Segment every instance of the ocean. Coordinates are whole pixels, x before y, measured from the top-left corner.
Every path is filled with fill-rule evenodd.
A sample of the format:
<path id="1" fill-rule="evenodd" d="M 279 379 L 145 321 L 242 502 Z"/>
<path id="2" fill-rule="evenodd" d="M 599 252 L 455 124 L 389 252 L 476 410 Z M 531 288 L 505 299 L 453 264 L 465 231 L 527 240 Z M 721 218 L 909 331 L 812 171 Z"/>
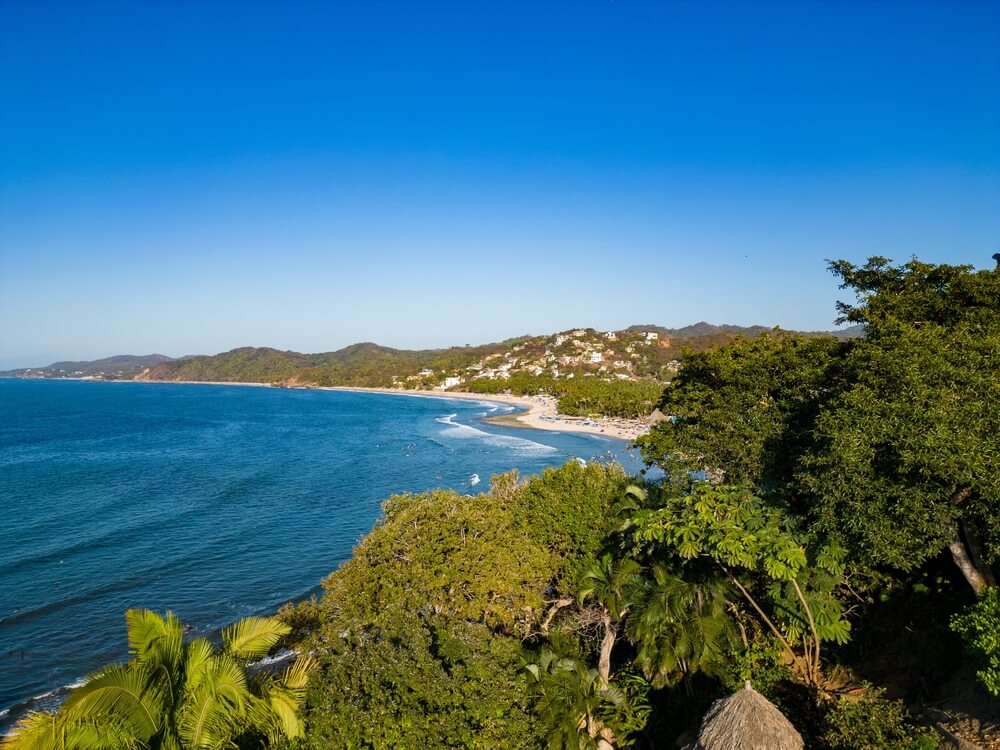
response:
<path id="1" fill-rule="evenodd" d="M 320 580 L 350 556 L 353 547 L 379 517 L 381 502 L 393 494 L 445 487 L 472 494 L 487 490 L 491 475 L 514 469 L 529 475 L 572 459 L 621 461 L 630 472 L 642 467 L 625 442 L 601 436 L 510 428 L 482 422 L 484 416 L 514 411 L 514 407 L 493 402 L 362 393 L 235 386 L 0 379 L 0 734 L 24 711 L 56 706 L 69 688 L 98 666 L 128 657 L 123 612 L 132 607 L 174 611 L 198 635 L 212 635 L 237 618 L 274 612 L 281 604 L 318 592 Z"/>

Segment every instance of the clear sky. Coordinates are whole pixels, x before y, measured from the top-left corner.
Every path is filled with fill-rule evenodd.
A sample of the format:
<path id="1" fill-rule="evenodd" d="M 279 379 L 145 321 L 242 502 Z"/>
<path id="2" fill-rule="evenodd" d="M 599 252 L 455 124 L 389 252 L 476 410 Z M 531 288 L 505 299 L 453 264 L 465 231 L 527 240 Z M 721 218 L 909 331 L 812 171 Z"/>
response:
<path id="1" fill-rule="evenodd" d="M 408 2 L 66 2 L 1 0 L 0 16 L 0 369 L 122 353 L 213 353 L 245 344 L 321 352 L 364 340 L 405 348 L 458 345 L 584 326 L 612 329 L 640 322 L 676 326 L 702 321 L 830 329 L 839 292 L 823 260 L 880 255 L 991 267 L 1000 245 L 1000 1 L 810 2 L 639 2 L 632 0 Z"/>

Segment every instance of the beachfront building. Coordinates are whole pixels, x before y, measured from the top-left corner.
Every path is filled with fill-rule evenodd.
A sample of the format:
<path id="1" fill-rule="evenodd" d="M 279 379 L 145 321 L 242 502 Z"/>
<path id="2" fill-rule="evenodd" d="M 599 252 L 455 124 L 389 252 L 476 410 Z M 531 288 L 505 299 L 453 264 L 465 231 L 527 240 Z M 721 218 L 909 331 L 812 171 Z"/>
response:
<path id="1" fill-rule="evenodd" d="M 451 376 L 445 378 L 444 383 L 444 388 L 450 388 L 458 386 L 462 383 L 462 378 L 457 376 Z"/>

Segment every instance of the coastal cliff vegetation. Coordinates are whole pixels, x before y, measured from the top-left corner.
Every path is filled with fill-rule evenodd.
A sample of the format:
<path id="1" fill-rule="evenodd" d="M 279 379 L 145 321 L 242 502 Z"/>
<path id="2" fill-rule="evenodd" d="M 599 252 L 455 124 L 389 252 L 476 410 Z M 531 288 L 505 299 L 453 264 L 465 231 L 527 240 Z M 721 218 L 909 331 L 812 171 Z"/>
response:
<path id="1" fill-rule="evenodd" d="M 343 565 L 323 582 L 323 596 L 288 606 L 279 614 L 288 627 L 284 642 L 316 661 L 304 692 L 302 738 L 272 737 L 292 748 L 513 748 L 563 750 L 680 747 L 694 742 L 701 718 L 714 701 L 750 683 L 787 717 L 808 747 L 829 750 L 931 750 L 949 732 L 994 748 L 1000 741 L 995 695 L 1000 694 L 1000 609 L 996 577 L 1000 539 L 1000 272 L 873 258 L 860 267 L 839 260 L 830 267 L 855 300 L 838 306 L 842 321 L 863 325 L 864 336 L 848 340 L 769 333 L 693 353 L 653 403 L 668 417 L 637 442 L 647 464 L 665 470 L 663 481 L 628 476 L 616 465 L 570 463 L 527 479 L 511 473 L 493 477 L 489 492 L 474 497 L 444 490 L 389 498 L 380 521 Z M 237 741 L 239 747 L 264 745 L 269 737 L 260 734 Z M 510 377 L 508 384 L 532 393 L 528 378 Z M 621 396 L 651 400 L 651 391 Z"/>
<path id="2" fill-rule="evenodd" d="M 749 681 L 780 708 L 811 748 L 933 748 L 939 743 L 931 724 L 988 745 L 998 739 L 988 693 L 996 691 L 996 580 L 1000 414 L 996 359 L 1000 349 L 1000 278 L 996 272 L 873 258 L 865 265 L 831 264 L 856 301 L 839 307 L 843 320 L 863 324 L 866 336 L 849 341 L 768 334 L 692 355 L 657 402 L 666 418 L 639 442 L 645 459 L 668 473 L 661 483 L 625 477 L 610 467 L 570 465 L 519 483 L 513 475 L 495 478 L 492 492 L 477 499 L 442 493 L 396 498 L 353 558 L 325 582 L 325 596 L 284 613 L 321 663 L 307 698 L 308 747 L 397 747 L 654 748 L 690 739 L 711 702 Z M 975 711 L 978 735 L 953 717 Z"/>

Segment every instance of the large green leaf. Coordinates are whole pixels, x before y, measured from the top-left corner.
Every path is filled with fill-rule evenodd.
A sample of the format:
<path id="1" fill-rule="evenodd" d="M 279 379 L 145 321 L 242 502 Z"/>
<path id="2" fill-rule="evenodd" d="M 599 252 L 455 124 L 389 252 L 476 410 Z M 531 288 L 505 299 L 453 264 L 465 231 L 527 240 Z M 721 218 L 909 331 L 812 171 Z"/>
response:
<path id="1" fill-rule="evenodd" d="M 171 670 L 181 658 L 183 643 L 183 626 L 176 616 L 169 611 L 165 618 L 154 612 L 144 609 L 130 609 L 125 613 L 130 651 L 141 661 L 164 665 Z"/>
<path id="2" fill-rule="evenodd" d="M 275 618 L 263 617 L 248 617 L 237 622 L 224 630 L 222 635 L 223 645 L 223 651 L 239 659 L 255 659 L 263 657 L 277 644 L 280 639 L 291 632 L 291 627 Z"/>
<path id="3" fill-rule="evenodd" d="M 140 665 L 109 665 L 91 676 L 84 685 L 74 690 L 67 700 L 63 710 L 70 719 L 79 721 L 111 719 L 140 742 L 146 742 L 160 731 L 163 721 L 166 696 L 161 688 L 150 685 L 150 674 Z"/>

